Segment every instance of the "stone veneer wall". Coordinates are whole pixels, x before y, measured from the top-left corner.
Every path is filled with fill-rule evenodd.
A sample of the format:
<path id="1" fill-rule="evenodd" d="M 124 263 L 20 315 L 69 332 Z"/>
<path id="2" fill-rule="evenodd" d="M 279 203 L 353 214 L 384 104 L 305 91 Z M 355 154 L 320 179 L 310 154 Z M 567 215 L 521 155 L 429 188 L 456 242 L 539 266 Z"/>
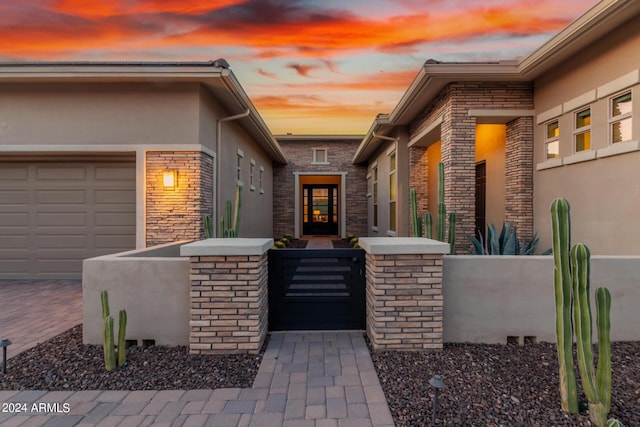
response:
<path id="1" fill-rule="evenodd" d="M 424 213 L 428 211 L 428 202 L 429 198 L 428 189 L 428 160 L 427 147 L 409 147 L 409 165 L 410 169 L 409 184 L 409 189 L 416 189 L 417 193 L 418 216 L 424 217 Z M 410 236 L 413 228 L 411 213 L 411 208 L 409 203 L 409 214 Z M 437 194 L 433 196 L 437 198 Z"/>
<path id="2" fill-rule="evenodd" d="M 424 238 L 386 238 L 364 238 L 359 241 L 366 252 L 366 287 L 367 333 L 374 350 L 410 350 L 443 349 L 443 305 L 442 284 L 443 254 L 448 252 L 449 248 L 448 244 Z"/>
<path id="3" fill-rule="evenodd" d="M 197 240 L 205 237 L 202 218 L 204 214 L 212 214 L 213 208 L 213 158 L 204 152 L 157 152 L 151 151 L 146 153 L 146 245 L 150 246 L 182 240 Z M 178 182 L 175 190 L 164 190 L 163 185 L 163 174 L 164 170 L 178 170 Z"/>
<path id="4" fill-rule="evenodd" d="M 294 172 L 311 172 L 330 173 L 347 172 L 346 181 L 346 232 L 361 236 L 367 236 L 367 184 L 366 177 L 367 171 L 366 166 L 353 165 L 351 161 L 359 144 L 362 139 L 303 139 L 296 140 L 280 138 L 278 141 L 289 162 L 287 165 L 274 164 L 274 208 L 274 237 L 278 238 L 287 233 L 294 233 L 293 227 L 295 219 L 295 183 Z M 328 152 L 328 158 L 329 164 L 325 165 L 312 164 L 314 148 L 326 148 Z"/>
<path id="5" fill-rule="evenodd" d="M 534 126 L 532 117 L 521 117 L 508 123 L 506 127 L 507 139 L 506 137 L 505 155 L 506 159 L 505 172 L 507 178 L 505 182 L 505 220 L 517 224 L 519 238 L 531 239 L 534 233 L 533 216 L 533 171 L 534 167 L 533 154 Z"/>
<path id="6" fill-rule="evenodd" d="M 531 83 L 511 82 L 458 82 L 448 85 L 432 103 L 410 124 L 410 138 L 427 127 L 439 117 L 443 117 L 441 128 L 441 155 L 445 170 L 445 202 L 449 212 L 455 212 L 457 216 L 456 239 L 458 251 L 462 252 L 464 247 L 469 246 L 467 236 L 475 234 L 475 135 L 476 119 L 468 115 L 469 109 L 533 110 L 533 89 Z M 523 237 L 528 234 L 528 216 L 532 214 L 533 192 L 533 181 L 524 176 L 532 172 L 532 165 L 527 165 L 527 154 L 520 154 L 518 150 L 523 149 L 528 152 L 533 143 L 533 131 L 529 132 L 525 123 L 531 119 L 521 118 L 507 125 L 506 157 L 507 183 L 512 179 L 512 173 L 517 176 L 515 184 L 508 184 L 506 199 L 507 218 L 514 218 L 518 215 L 525 215 Z M 519 198 L 510 199 L 516 190 L 521 191 Z"/>
<path id="7" fill-rule="evenodd" d="M 180 253 L 184 256 L 190 256 L 190 333 L 189 337 L 190 354 L 259 353 L 268 331 L 268 273 L 267 252 L 273 243 L 273 239 L 209 239 L 183 246 Z"/>

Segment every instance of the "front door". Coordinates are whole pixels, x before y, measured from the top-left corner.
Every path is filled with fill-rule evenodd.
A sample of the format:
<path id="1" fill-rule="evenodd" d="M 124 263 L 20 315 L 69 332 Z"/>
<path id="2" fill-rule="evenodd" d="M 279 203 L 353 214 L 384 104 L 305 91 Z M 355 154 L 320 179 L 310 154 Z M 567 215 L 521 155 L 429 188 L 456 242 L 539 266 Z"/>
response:
<path id="1" fill-rule="evenodd" d="M 338 201 L 338 186 L 334 184 L 305 184 L 303 187 L 303 235 L 338 235 L 338 214 L 339 210 Z"/>

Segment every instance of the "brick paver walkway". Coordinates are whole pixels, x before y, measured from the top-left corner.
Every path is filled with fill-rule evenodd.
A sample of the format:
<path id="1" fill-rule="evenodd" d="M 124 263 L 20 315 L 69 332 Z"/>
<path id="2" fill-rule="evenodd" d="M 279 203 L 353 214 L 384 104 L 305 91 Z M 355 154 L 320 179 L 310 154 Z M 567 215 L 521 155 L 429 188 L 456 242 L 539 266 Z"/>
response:
<path id="1" fill-rule="evenodd" d="M 30 427 L 83 426 L 235 426 L 336 427 L 393 426 L 393 420 L 377 376 L 362 332 L 295 332 L 273 333 L 252 388 L 234 388 L 211 390 L 117 391 L 0 391 L 0 425 Z M 81 322 L 81 286 L 78 282 L 54 281 L 34 283 L 0 282 L 0 332 L 15 343 L 14 354 L 60 333 Z"/>
<path id="2" fill-rule="evenodd" d="M 0 340 L 9 339 L 12 343 L 8 348 L 7 354 L 9 358 L 17 354 L 82 323 L 82 291 L 81 280 L 40 280 L 36 281 L 20 280 L 0 280 Z"/>

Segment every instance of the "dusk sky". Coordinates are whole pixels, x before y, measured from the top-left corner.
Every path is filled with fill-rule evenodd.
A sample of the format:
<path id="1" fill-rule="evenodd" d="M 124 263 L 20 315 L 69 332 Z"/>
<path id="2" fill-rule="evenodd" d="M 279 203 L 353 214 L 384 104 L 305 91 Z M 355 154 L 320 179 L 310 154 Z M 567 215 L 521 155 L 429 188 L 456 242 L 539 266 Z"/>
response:
<path id="1" fill-rule="evenodd" d="M 518 58 L 532 51 L 594 5 L 596 0 L 111 0 L 0 0 L 0 61 L 110 61 L 204 61 L 224 57 L 273 133 L 365 134 L 377 114 L 390 112 L 426 60 L 432 58 L 441 61 L 487 61 Z"/>

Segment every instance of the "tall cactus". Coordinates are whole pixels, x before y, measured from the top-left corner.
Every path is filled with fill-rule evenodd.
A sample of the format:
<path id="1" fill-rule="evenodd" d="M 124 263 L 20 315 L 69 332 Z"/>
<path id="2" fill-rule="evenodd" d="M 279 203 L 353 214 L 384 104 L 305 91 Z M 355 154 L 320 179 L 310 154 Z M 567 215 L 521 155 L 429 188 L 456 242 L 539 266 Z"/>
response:
<path id="1" fill-rule="evenodd" d="M 108 296 L 108 292 L 104 289 L 100 294 L 102 314 L 104 323 L 103 330 L 103 347 L 105 367 L 108 371 L 115 369 L 116 363 L 114 335 L 114 319 L 110 314 Z M 119 315 L 118 348 L 118 366 L 122 366 L 126 360 L 125 340 L 126 330 L 126 310 L 120 310 Z"/>
<path id="2" fill-rule="evenodd" d="M 551 205 L 553 237 L 553 248 L 555 268 L 554 280 L 556 295 L 556 325 L 560 371 L 561 396 L 563 410 L 573 413 L 577 413 L 577 397 L 571 349 L 574 329 L 577 343 L 577 361 L 585 394 L 589 403 L 589 417 L 594 426 L 599 427 L 622 425 L 617 419 L 606 419 L 610 409 L 611 395 L 611 369 L 610 316 L 611 298 L 609 290 L 603 287 L 596 288 L 596 320 L 599 353 L 597 369 L 594 365 L 592 346 L 592 321 L 590 299 L 590 252 L 587 246 L 579 243 L 567 250 L 570 244 L 570 210 L 568 202 L 563 199 L 557 199 Z M 571 306 L 573 306 L 573 330 L 571 326 Z M 572 405 L 575 399 L 575 411 Z"/>
<path id="3" fill-rule="evenodd" d="M 119 323 L 117 351 L 118 355 L 118 366 L 123 366 L 126 361 L 126 332 L 127 318 L 127 314 L 125 310 L 119 310 Z"/>
<path id="4" fill-rule="evenodd" d="M 239 220 L 241 204 L 241 200 L 240 195 L 242 186 L 236 186 L 234 209 L 232 211 L 232 202 L 228 199 L 225 204 L 225 214 L 220 219 L 220 224 L 221 236 L 226 238 L 237 237 L 239 230 Z"/>
<path id="5" fill-rule="evenodd" d="M 203 215 L 203 225 L 205 237 L 206 238 L 208 239 L 214 237 L 213 234 L 213 224 L 210 215 Z"/>
<path id="6" fill-rule="evenodd" d="M 594 366 L 592 346 L 592 322 L 590 300 L 590 285 L 589 281 L 590 265 L 590 251 L 585 245 L 577 244 L 571 248 L 571 263 L 573 275 L 574 311 L 574 321 L 576 337 L 578 365 L 586 397 L 589 403 L 589 412 L 591 421 L 597 426 L 605 426 L 610 407 L 611 387 L 610 332 L 610 307 L 611 299 L 609 291 L 605 288 L 601 287 L 596 290 L 596 322 L 598 334 L 599 354 L 597 370 Z"/>
<path id="7" fill-rule="evenodd" d="M 556 331 L 559 368 L 560 392 L 562 410 L 569 413 L 574 414 L 578 412 L 577 391 L 575 374 L 573 368 L 573 360 L 572 345 L 573 337 L 571 321 L 571 277 L 569 261 L 570 235 L 570 208 L 568 202 L 564 199 L 556 199 L 551 206 L 554 266 L 554 280 L 556 315 Z"/>
<path id="8" fill-rule="evenodd" d="M 444 200 L 444 166 L 441 161 L 438 165 L 438 206 L 436 222 L 436 233 L 435 238 L 440 241 L 449 243 L 451 255 L 455 253 L 455 235 L 456 217 L 455 213 L 449 213 L 448 218 L 448 230 L 447 227 L 447 209 Z M 417 191 L 414 189 L 410 189 L 410 206 L 412 230 L 413 236 L 420 237 L 432 238 L 433 228 L 433 221 L 431 213 L 427 211 L 424 215 L 424 220 L 418 215 L 417 206 Z M 424 224 L 424 234 L 422 232 Z"/>

